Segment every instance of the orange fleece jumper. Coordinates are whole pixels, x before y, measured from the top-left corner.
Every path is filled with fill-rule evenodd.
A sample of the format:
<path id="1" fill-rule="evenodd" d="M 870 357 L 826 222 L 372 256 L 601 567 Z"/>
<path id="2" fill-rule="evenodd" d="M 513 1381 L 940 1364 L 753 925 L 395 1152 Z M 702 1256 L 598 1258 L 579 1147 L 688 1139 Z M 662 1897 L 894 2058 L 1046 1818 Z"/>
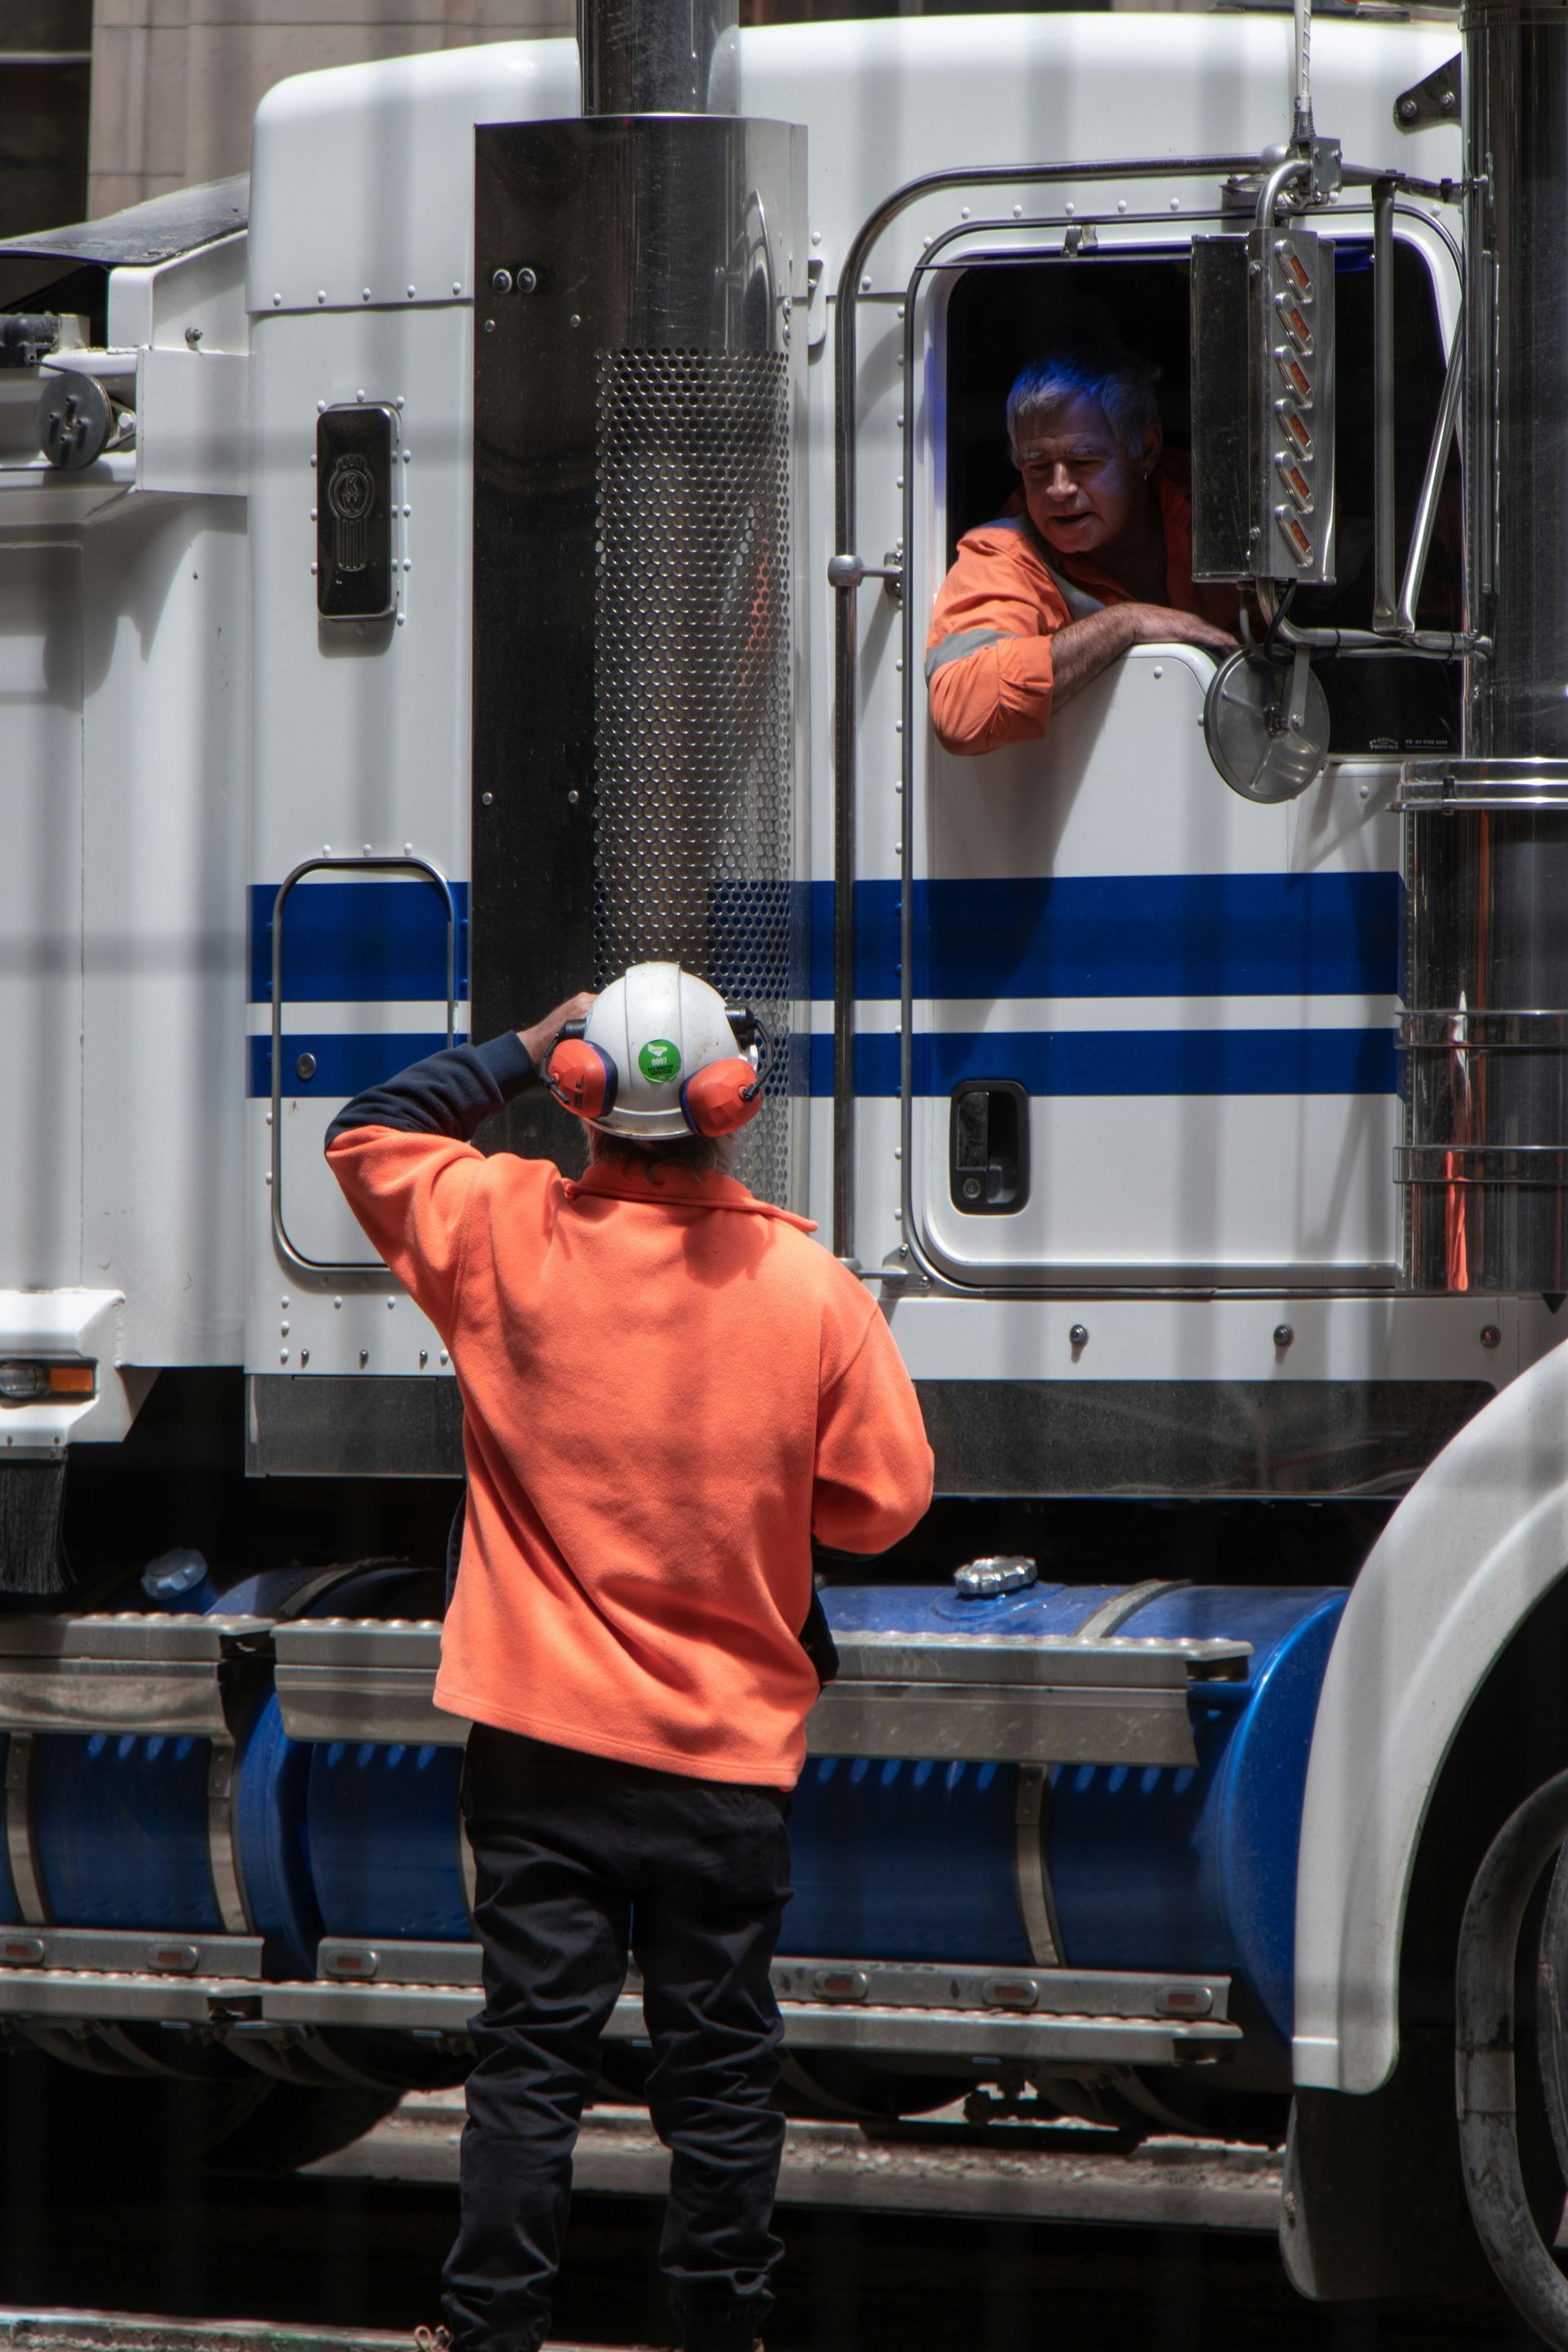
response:
<path id="1" fill-rule="evenodd" d="M 949 751 L 972 756 L 1046 735 L 1052 708 L 1054 676 L 1051 639 L 1073 617 L 1053 572 L 1081 588 L 1105 607 L 1136 600 L 1089 557 L 1068 560 L 1045 549 L 1016 495 L 1001 519 L 969 531 L 960 540 L 957 558 L 938 593 L 926 645 L 926 673 L 932 721 L 939 740 Z M 1238 625 L 1241 599 L 1233 586 L 1193 583 L 1190 462 L 1184 453 L 1166 451 L 1154 476 L 1167 551 L 1166 604 L 1234 631 Z"/>
<path id="2" fill-rule="evenodd" d="M 442 1125 L 468 1129 L 534 1077 L 525 1048 L 510 1037 L 436 1056 L 339 1115 L 328 1160 L 360 1223 L 449 1349 L 463 1400 L 468 1501 L 460 1569 L 445 1627 L 436 1703 L 447 1711 L 558 1745 L 708 1780 L 793 1786 L 805 1759 L 805 1721 L 819 1685 L 798 1638 L 812 1600 L 811 1535 L 841 1550 L 879 1552 L 906 1534 L 929 1506 L 933 1465 L 914 1391 L 878 1306 L 850 1273 L 806 1236 L 815 1229 L 725 1178 L 595 1167 L 571 1182 L 550 1162 L 482 1154 L 458 1135 L 353 1121 L 355 1114 L 398 1118 L 395 1097 L 432 1072 L 447 1081 Z M 452 1110 L 453 1081 L 489 1098 Z"/>

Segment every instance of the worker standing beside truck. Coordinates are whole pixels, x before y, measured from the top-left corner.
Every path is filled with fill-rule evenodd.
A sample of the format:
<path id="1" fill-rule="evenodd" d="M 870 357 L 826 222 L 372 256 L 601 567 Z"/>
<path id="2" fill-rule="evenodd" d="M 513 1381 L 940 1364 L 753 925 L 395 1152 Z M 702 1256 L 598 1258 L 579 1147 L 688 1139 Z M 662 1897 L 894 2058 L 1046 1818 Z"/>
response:
<path id="1" fill-rule="evenodd" d="M 925 669 L 935 732 L 949 751 L 973 755 L 1044 735 L 1054 711 L 1138 643 L 1186 643 L 1222 656 L 1235 649 L 1240 608 L 1236 589 L 1193 583 L 1191 502 L 1185 456 L 1164 450 L 1152 367 L 1125 349 L 1074 347 L 1024 371 L 1008 394 L 1008 444 L 1023 486 L 1001 518 L 966 533 L 937 598 L 927 642 Z"/>
<path id="2" fill-rule="evenodd" d="M 649 964 L 512 1035 L 439 1053 L 349 1104 L 328 1129 L 328 1160 L 359 1222 L 448 1347 L 463 1399 L 468 1501 L 460 1570 L 444 1631 L 437 1704 L 473 1721 L 464 1780 L 485 1989 L 462 2151 L 460 2230 L 445 2273 L 444 2306 L 457 2352 L 534 2352 L 545 2336 L 566 2217 L 573 2145 L 605 2025 L 635 1956 L 654 2059 L 647 2096 L 673 2164 L 661 2258 L 686 2352 L 751 2352 L 772 2302 L 769 2282 L 782 2250 L 770 2227 L 784 2124 L 772 2105 L 780 2026 L 769 1973 L 789 1885 L 787 1814 L 820 1674 L 802 1638 L 815 1610 L 810 1539 L 873 1553 L 905 1535 L 928 1507 L 933 1466 L 913 1390 L 875 1300 L 794 1215 L 760 1201 L 725 1171 L 726 1138 L 760 1108 L 763 1080 L 716 992 L 672 965 Z M 484 1119 L 540 1080 L 589 1126 L 591 1166 L 573 1182 L 552 1161 L 483 1155 L 469 1139 Z"/>

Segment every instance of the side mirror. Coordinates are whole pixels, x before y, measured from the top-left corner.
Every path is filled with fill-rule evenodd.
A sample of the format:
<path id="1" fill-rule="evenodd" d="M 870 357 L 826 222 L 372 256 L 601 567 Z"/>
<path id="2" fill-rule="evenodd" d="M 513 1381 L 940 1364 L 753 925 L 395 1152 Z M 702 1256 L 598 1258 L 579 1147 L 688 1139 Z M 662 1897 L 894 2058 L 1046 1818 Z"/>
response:
<path id="1" fill-rule="evenodd" d="M 1204 726 L 1210 756 L 1226 783 L 1242 797 L 1267 805 L 1297 798 L 1321 775 L 1329 751 L 1331 718 L 1322 687 L 1310 669 L 1306 648 L 1275 655 L 1262 647 L 1243 647 L 1225 660 L 1212 681 L 1205 703 Z"/>

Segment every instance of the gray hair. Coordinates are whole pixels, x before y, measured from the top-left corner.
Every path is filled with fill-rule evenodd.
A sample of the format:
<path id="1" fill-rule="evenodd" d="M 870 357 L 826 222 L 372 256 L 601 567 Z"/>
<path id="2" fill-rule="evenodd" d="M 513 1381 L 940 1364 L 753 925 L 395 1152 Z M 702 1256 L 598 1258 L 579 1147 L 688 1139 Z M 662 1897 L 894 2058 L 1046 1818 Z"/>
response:
<path id="1" fill-rule="evenodd" d="M 1006 403 L 1007 438 L 1016 463 L 1021 430 L 1047 416 L 1076 397 L 1093 400 L 1102 410 L 1115 437 L 1130 453 L 1139 450 L 1151 428 L 1160 426 L 1160 415 L 1154 388 L 1161 372 L 1156 365 L 1124 348 L 1112 345 L 1076 345 L 1026 368 L 1012 385 Z"/>
<path id="2" fill-rule="evenodd" d="M 671 1139 L 637 1141 L 620 1132 L 589 1126 L 589 1159 L 595 1163 L 644 1171 L 657 1184 L 658 1169 L 673 1167 L 701 1177 L 731 1174 L 733 1158 L 733 1142 L 731 1138 L 710 1138 L 697 1134 Z"/>

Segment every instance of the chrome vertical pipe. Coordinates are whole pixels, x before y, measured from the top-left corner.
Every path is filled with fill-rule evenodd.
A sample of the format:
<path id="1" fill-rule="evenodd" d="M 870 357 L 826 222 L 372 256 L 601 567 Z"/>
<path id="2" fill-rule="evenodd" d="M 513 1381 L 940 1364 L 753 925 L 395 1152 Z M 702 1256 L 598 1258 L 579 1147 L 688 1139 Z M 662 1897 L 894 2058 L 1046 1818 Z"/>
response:
<path id="1" fill-rule="evenodd" d="M 794 1155 L 803 1074 L 790 1041 L 791 1004 L 800 994 L 805 898 L 796 886 L 798 532 L 795 451 L 805 361 L 794 314 L 805 288 L 805 131 L 734 111 L 734 0 L 583 0 L 584 119 L 479 125 L 476 136 L 476 249 L 484 317 L 475 339 L 475 767 L 472 800 L 474 1020 L 481 1035 L 574 972 L 602 984 L 634 962 L 674 960 L 761 1015 L 775 1045 L 762 1112 L 739 1141 L 738 1173 L 769 1199 L 799 1199 Z"/>
<path id="2" fill-rule="evenodd" d="M 584 116 L 648 113 L 731 113 L 738 98 L 736 36 L 739 0 L 578 0 L 577 24 L 582 84 L 582 110 Z"/>
<path id="3" fill-rule="evenodd" d="M 1405 818 L 1409 910 L 1406 984 L 1407 1275 L 1418 1288 L 1555 1293 L 1568 1288 L 1568 6 L 1563 0 L 1468 0 L 1462 19 L 1467 186 L 1464 402 L 1468 625 L 1493 641 L 1492 658 L 1468 664 L 1464 756 L 1441 779 L 1447 805 Z"/>

